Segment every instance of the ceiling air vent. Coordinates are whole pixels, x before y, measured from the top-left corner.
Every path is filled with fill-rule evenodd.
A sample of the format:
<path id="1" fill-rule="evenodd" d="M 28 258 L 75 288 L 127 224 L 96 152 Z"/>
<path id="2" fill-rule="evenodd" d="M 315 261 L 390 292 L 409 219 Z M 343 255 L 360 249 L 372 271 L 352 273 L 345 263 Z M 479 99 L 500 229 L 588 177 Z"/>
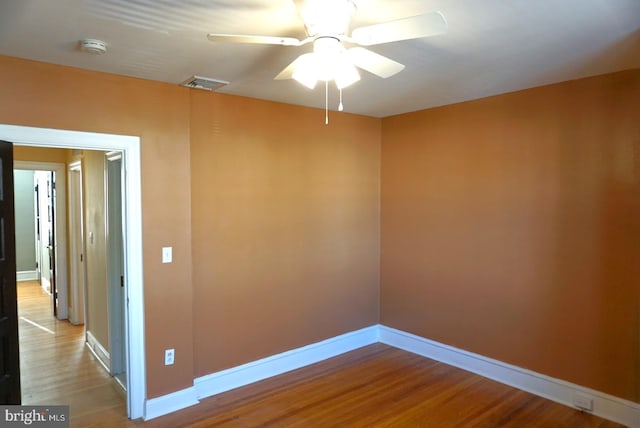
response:
<path id="1" fill-rule="evenodd" d="M 205 90 L 210 91 L 214 91 L 219 88 L 230 83 L 226 81 L 209 78 L 198 76 L 192 76 L 192 77 L 181 83 L 181 85 L 186 87 Z"/>

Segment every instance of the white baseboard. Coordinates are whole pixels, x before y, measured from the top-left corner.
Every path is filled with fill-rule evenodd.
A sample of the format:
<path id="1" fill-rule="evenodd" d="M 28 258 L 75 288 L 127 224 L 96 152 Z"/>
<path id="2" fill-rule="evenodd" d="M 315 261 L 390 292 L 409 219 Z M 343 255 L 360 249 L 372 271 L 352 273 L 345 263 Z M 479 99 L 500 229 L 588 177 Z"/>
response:
<path id="1" fill-rule="evenodd" d="M 191 387 L 156 398 L 146 400 L 145 405 L 144 417 L 142 418 L 146 421 L 155 418 L 195 405 L 199 403 L 195 388 Z"/>
<path id="2" fill-rule="evenodd" d="M 94 355 L 98 360 L 110 374 L 110 354 L 103 346 L 95 337 L 90 331 L 87 331 L 87 346 Z"/>
<path id="3" fill-rule="evenodd" d="M 379 330 L 380 342 L 466 370 L 565 405 L 574 407 L 574 397 L 577 392 L 593 399 L 593 414 L 634 428 L 640 427 L 640 404 L 629 401 L 597 391 L 515 366 L 427 339 L 405 332 L 380 325 Z"/>
<path id="4" fill-rule="evenodd" d="M 35 269 L 34 271 L 24 271 L 16 272 L 16 279 L 18 282 L 23 281 L 34 281 L 38 280 L 38 273 Z"/>
<path id="5" fill-rule="evenodd" d="M 174 412 L 198 403 L 200 399 L 243 386 L 305 366 L 309 365 L 370 344 L 378 342 L 378 326 L 376 325 L 349 333 L 242 365 L 194 379 L 194 386 L 186 389 L 146 401 L 144 419 L 148 420 Z"/>
<path id="6" fill-rule="evenodd" d="M 194 379 L 194 384 L 199 399 L 207 397 L 246 385 L 318 362 L 364 346 L 378 342 L 378 326 L 376 325 L 352 332 L 276 355 Z"/>
<path id="7" fill-rule="evenodd" d="M 195 379 L 192 387 L 163 396 L 146 401 L 144 420 L 148 420 L 197 404 L 201 399 L 240 387 L 321 361 L 367 345 L 379 342 L 460 368 L 574 408 L 574 399 L 576 394 L 581 394 L 593 400 L 593 414 L 625 425 L 632 428 L 640 428 L 640 404 L 625 400 L 597 391 L 456 348 L 382 325 L 376 325 L 329 339 Z"/>
<path id="8" fill-rule="evenodd" d="M 40 279 L 41 286 L 46 293 L 50 295 L 51 295 L 51 286 L 50 281 L 49 279 L 44 277 L 45 276 L 41 276 Z"/>

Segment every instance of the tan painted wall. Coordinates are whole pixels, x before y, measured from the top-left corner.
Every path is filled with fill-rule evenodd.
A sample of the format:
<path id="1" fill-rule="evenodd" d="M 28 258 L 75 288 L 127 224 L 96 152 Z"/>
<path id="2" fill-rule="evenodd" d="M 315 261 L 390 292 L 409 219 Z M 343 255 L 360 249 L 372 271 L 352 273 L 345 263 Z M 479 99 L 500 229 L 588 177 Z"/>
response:
<path id="1" fill-rule="evenodd" d="M 72 151 L 65 149 L 57 149 L 37 147 L 14 146 L 14 160 L 37 162 L 50 162 L 66 164 L 69 154 Z"/>
<path id="2" fill-rule="evenodd" d="M 298 347 L 377 323 L 379 295 L 379 195 L 380 119 L 333 113 L 329 127 L 325 125 L 323 111 L 243 98 L 193 91 L 191 133 L 192 196 L 196 375 L 202 375 Z"/>
<path id="3" fill-rule="evenodd" d="M 384 119 L 382 124 L 381 323 L 640 403 L 639 304 L 640 248 L 640 70 L 576 81 Z"/>
<path id="4" fill-rule="evenodd" d="M 141 136 L 142 171 L 143 253 L 144 296 L 146 328 L 147 396 L 151 398 L 192 386 L 193 378 L 193 336 L 184 332 L 192 332 L 192 285 L 189 120 L 189 90 L 177 86 L 4 57 L 0 57 L 0 80 L 12 83 L 0 86 L 0 123 L 31 126 Z M 161 264 L 161 247 L 168 244 L 174 247 L 174 263 Z M 165 368 L 163 364 L 164 348 L 176 348 L 176 364 Z"/>

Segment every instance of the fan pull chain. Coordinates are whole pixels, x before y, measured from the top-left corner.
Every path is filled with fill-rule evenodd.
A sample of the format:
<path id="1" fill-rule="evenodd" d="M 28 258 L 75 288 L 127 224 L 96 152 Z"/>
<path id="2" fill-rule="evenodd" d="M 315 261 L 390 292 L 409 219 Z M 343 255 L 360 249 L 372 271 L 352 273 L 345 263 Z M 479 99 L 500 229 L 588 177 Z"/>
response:
<path id="1" fill-rule="evenodd" d="M 328 115 L 328 80 L 325 80 L 325 123 L 327 126 L 329 122 Z"/>
<path id="2" fill-rule="evenodd" d="M 342 88 L 339 88 L 339 102 L 338 109 L 339 111 L 343 111 L 342 94 Z"/>

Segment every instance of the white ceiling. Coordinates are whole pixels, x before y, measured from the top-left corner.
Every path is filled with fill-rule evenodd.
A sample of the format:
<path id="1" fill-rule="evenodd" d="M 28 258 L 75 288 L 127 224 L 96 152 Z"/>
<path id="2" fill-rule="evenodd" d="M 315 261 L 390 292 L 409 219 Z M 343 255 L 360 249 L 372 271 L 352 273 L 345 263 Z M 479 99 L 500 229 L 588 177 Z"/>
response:
<path id="1" fill-rule="evenodd" d="M 352 28 L 439 10 L 445 15 L 450 29 L 444 35 L 369 47 L 374 51 L 406 65 L 405 70 L 386 80 L 361 71 L 362 80 L 344 90 L 345 111 L 371 116 L 382 117 L 578 78 L 632 68 L 640 68 L 640 0 L 355 0 L 358 10 L 352 22 Z M 0 54 L 178 84 L 194 74 L 229 81 L 219 92 L 308 106 L 324 108 L 324 84 L 311 91 L 292 80 L 274 81 L 274 77 L 300 54 L 312 50 L 312 45 L 297 47 L 212 43 L 206 37 L 207 32 L 305 37 L 304 27 L 292 0 L 0 0 Z M 108 52 L 98 56 L 79 51 L 79 39 L 99 38 L 107 43 Z M 337 108 L 337 89 L 330 91 L 330 110 Z"/>

